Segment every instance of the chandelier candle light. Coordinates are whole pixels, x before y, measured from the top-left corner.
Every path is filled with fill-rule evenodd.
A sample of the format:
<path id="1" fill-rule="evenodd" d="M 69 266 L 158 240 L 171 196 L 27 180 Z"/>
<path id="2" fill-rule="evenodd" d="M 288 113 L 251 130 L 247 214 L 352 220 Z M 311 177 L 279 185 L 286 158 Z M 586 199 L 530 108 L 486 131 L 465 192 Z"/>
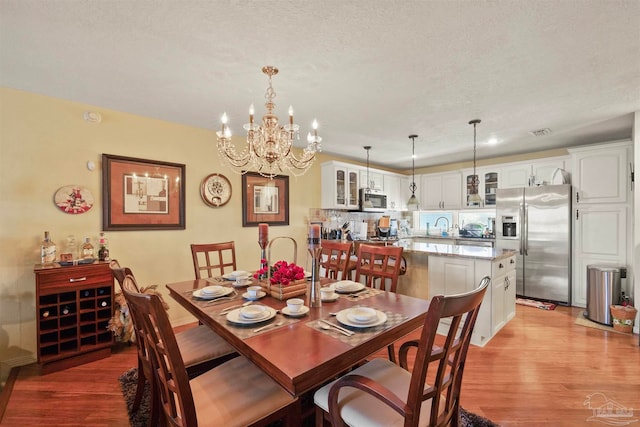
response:
<path id="1" fill-rule="evenodd" d="M 322 250 L 321 243 L 321 232 L 319 224 L 312 224 L 309 229 L 308 248 L 309 254 L 311 255 L 312 265 L 312 272 L 310 286 L 308 294 L 309 294 L 309 307 L 321 307 L 321 296 L 320 289 L 321 285 L 320 280 L 320 259 Z"/>
<path id="2" fill-rule="evenodd" d="M 268 76 L 268 86 L 265 96 L 267 113 L 263 116 L 261 125 L 254 123 L 254 116 L 255 110 L 253 104 L 249 107 L 249 122 L 243 126 L 247 133 L 246 140 L 247 146 L 238 153 L 233 143 L 226 112 L 222 117 L 222 128 L 217 133 L 217 146 L 222 159 L 235 172 L 243 174 L 251 170 L 258 172 L 262 176 L 270 178 L 283 173 L 288 172 L 296 176 L 303 175 L 311 166 L 315 158 L 316 152 L 320 152 L 322 138 L 318 136 L 317 130 L 318 126 L 317 119 L 312 122 L 313 134 L 309 132 L 307 136 L 307 146 L 303 150 L 301 156 L 297 157 L 292 151 L 294 140 L 299 140 L 299 126 L 294 123 L 292 106 L 289 107 L 289 123 L 284 125 L 278 125 L 278 118 L 273 112 L 275 105 L 273 101 L 276 95 L 272 85 L 272 77 L 278 73 L 278 68 L 271 66 L 264 66 L 261 71 Z"/>

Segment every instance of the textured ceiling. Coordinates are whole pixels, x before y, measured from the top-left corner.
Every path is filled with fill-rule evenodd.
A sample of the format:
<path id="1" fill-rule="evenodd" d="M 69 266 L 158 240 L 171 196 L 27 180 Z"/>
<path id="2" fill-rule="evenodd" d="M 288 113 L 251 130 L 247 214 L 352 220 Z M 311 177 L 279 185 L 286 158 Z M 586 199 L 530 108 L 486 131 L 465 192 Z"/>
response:
<path id="1" fill-rule="evenodd" d="M 416 167 L 471 160 L 474 130 L 467 122 L 478 117 L 478 158 L 485 158 L 631 137 L 632 113 L 640 110 L 640 0 L 537 1 L 533 0 L 456 1 L 398 0 L 318 1 L 283 0 L 229 1 L 1 0 L 0 5 L 0 85 L 107 108 L 208 129 L 219 128 L 219 118 L 225 110 L 236 135 L 240 134 L 252 102 L 259 117 L 262 113 L 267 79 L 260 71 L 263 65 L 276 65 L 281 71 L 273 80 L 278 114 L 284 120 L 291 103 L 304 136 L 317 116 L 325 152 L 360 160 L 366 157 L 363 146 L 371 144 L 370 163 L 401 169 L 411 168 L 411 143 L 407 136 L 416 132 Z M 550 127 L 552 134 L 536 138 L 528 132 Z M 499 140 L 496 146 L 484 145 L 490 137 Z"/>

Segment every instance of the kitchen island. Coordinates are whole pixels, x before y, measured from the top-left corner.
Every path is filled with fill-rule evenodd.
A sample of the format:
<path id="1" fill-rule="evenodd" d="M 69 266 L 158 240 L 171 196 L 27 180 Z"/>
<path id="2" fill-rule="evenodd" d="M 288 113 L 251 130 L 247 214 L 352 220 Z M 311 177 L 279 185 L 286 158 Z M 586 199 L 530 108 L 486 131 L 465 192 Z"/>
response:
<path id="1" fill-rule="evenodd" d="M 516 252 L 511 250 L 497 250 L 490 247 L 446 244 L 442 243 L 427 243 L 408 238 L 399 240 L 396 244 L 404 248 L 404 256 L 407 261 L 407 273 L 400 278 L 397 292 L 426 299 L 439 294 L 449 295 L 466 292 L 476 288 L 483 276 L 491 276 L 491 284 L 485 295 L 471 341 L 475 345 L 483 346 L 510 320 L 515 316 L 515 287 L 516 283 L 515 268 Z"/>

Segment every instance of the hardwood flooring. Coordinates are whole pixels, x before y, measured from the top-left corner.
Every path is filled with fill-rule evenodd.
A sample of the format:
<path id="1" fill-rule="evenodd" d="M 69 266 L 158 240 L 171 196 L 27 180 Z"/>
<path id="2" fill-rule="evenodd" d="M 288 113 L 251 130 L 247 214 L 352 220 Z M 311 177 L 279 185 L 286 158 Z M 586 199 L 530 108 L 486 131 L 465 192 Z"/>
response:
<path id="1" fill-rule="evenodd" d="M 587 426 L 608 425 L 588 420 L 595 412 L 583 404 L 592 393 L 602 393 L 612 404 L 635 410 L 633 420 L 640 424 L 640 350 L 637 337 L 575 325 L 575 320 L 583 309 L 560 307 L 551 312 L 517 305 L 517 316 L 483 348 L 471 347 L 467 358 L 461 398 L 462 406 L 503 426 Z M 40 376 L 35 365 L 20 368 L 0 424 L 6 427 L 46 425 L 53 426 L 127 426 L 128 420 L 117 377 L 123 372 L 136 365 L 135 347 L 117 347 L 109 358 L 50 374 Z M 605 403 L 601 396 L 593 396 L 592 407 Z M 381 351 L 376 356 L 384 357 L 386 353 Z"/>

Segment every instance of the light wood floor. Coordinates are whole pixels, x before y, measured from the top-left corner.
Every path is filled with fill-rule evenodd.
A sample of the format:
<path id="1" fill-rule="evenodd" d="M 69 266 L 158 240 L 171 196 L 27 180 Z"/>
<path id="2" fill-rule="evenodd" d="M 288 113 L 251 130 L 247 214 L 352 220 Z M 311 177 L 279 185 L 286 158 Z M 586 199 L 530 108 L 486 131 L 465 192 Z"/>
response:
<path id="1" fill-rule="evenodd" d="M 581 309 L 559 307 L 554 311 L 546 311 L 517 305 L 517 315 L 485 348 L 471 347 L 467 359 L 461 399 L 462 406 L 471 411 L 489 418 L 504 426 L 590 426 L 607 425 L 587 420 L 594 412 L 583 404 L 588 396 L 597 392 L 603 393 L 607 398 L 629 409 L 635 408 L 635 418 L 640 425 L 640 352 L 638 337 L 584 327 L 575 324 L 575 318 L 581 313 Z M 136 365 L 135 347 L 119 347 L 110 358 L 40 377 L 35 366 L 21 367 L 1 423 L 5 427 L 42 425 L 53 426 L 128 426 L 127 415 L 117 379 L 122 372 Z"/>

